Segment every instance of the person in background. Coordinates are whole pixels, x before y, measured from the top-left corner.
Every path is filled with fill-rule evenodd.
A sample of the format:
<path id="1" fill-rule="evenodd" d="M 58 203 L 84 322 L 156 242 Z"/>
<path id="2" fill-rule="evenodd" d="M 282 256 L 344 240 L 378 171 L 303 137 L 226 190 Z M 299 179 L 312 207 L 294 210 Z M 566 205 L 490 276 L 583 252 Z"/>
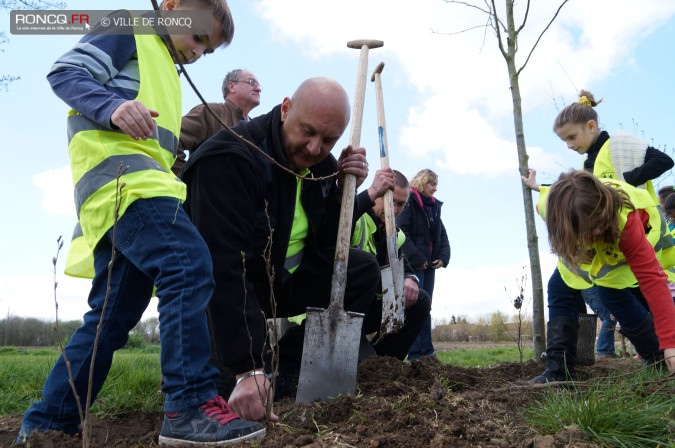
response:
<path id="1" fill-rule="evenodd" d="M 659 188 L 658 193 L 658 197 L 659 203 L 663 211 L 664 209 L 665 211 L 665 202 L 668 197 L 673 193 L 675 192 L 675 186 L 671 185 L 669 185 Z"/>
<path id="2" fill-rule="evenodd" d="M 209 247 L 213 259 L 215 291 L 208 308 L 210 327 L 217 355 L 222 364 L 233 371 L 237 379 L 229 400 L 231 406 L 245 418 L 258 421 L 267 418 L 267 405 L 272 397 L 270 372 L 271 364 L 265 345 L 267 331 L 266 318 L 295 316 L 304 313 L 308 306 L 327 308 L 330 296 L 343 185 L 346 174 L 355 175 L 358 188 L 369 174 L 365 148 L 345 147 L 337 160 L 329 153 L 342 135 L 349 121 L 350 107 L 348 96 L 340 84 L 331 79 L 322 77 L 305 80 L 291 97 L 287 97 L 270 112 L 236 126 L 234 131 L 256 145 L 264 154 L 248 146 L 230 133 L 220 132 L 205 142 L 188 160 L 183 171 L 183 178 L 188 190 L 186 209 Z M 344 309 L 365 314 L 374 300 L 380 274 L 379 266 L 373 255 L 350 248 L 344 297 Z M 393 175 L 355 195 L 353 217 L 358 218 L 388 189 L 393 189 Z M 278 381 L 282 375 L 284 355 L 280 346 Z M 269 418 L 275 422 L 279 418 L 271 411 Z"/>
<path id="3" fill-rule="evenodd" d="M 407 259 L 404 255 L 401 260 L 404 264 L 404 293 L 405 323 L 403 327 L 394 334 L 381 337 L 379 332 L 383 313 L 381 295 L 373 303 L 370 310 L 364 318 L 364 328 L 366 334 L 376 333 L 372 340 L 376 355 L 386 355 L 395 357 L 401 360 L 405 359 L 422 326 L 426 323 L 430 315 L 431 302 L 427 293 L 418 286 L 419 280 Z M 374 202 L 373 207 L 361 216 L 356 224 L 351 242 L 352 246 L 373 254 L 381 267 L 389 265 L 385 224 L 384 197 L 378 197 Z M 405 209 L 410 193 L 409 182 L 403 174 L 395 170 L 388 169 L 376 171 L 376 178 L 387 173 L 392 173 L 395 177 L 393 196 L 394 213 L 397 217 Z M 397 244 L 402 254 L 401 246 L 405 246 L 406 242 L 405 234 L 399 229 L 397 237 Z"/>
<path id="4" fill-rule="evenodd" d="M 619 181 L 598 178 L 587 172 L 574 170 L 561 175 L 549 190 L 545 218 L 552 252 L 559 256 L 569 271 L 562 279 L 567 285 L 574 284 L 574 275 L 591 281 L 601 302 L 617 319 L 621 327 L 620 332 L 630 340 L 646 365 L 657 364 L 675 372 L 675 305 L 666 282 L 668 278 L 664 270 L 675 265 L 675 249 L 670 234 L 664 230 L 663 218 L 652 195 L 648 192 Z"/>
<path id="5" fill-rule="evenodd" d="M 242 420 L 216 392 L 217 370 L 208 364 L 211 353 L 205 309 L 214 289 L 211 258 L 206 245 L 180 204 L 185 198 L 185 185 L 171 173 L 180 128 L 181 90 L 175 63 L 188 64 L 232 41 L 235 25 L 225 0 L 164 0 L 162 10 L 199 10 L 212 12 L 212 24 L 208 33 L 171 35 L 94 33 L 85 35 L 75 47 L 56 61 L 47 77 L 54 92 L 72 108 L 68 116 L 69 151 L 79 221 L 69 250 L 66 274 L 93 279 L 83 324 L 74 332 L 43 385 L 42 399 L 32 404 L 24 415 L 16 446 L 30 445 L 30 432 L 56 430 L 75 437 L 81 431 L 80 410 L 86 408 L 89 387 L 94 402 L 110 371 L 115 351 L 125 346 L 130 330 L 139 322 L 156 286 L 161 338 L 161 368 L 164 379 L 164 417 L 158 444 L 215 446 L 264 437 L 266 430 L 262 424 Z M 113 19 L 130 21 L 130 11 L 113 12 Z M 171 56 L 166 40 L 171 39 L 177 53 Z M 96 358 L 90 382 L 90 365 L 95 353 Z M 94 341 L 99 340 L 94 354 Z"/>
<path id="6" fill-rule="evenodd" d="M 586 156 L 582 168 L 600 178 L 620 180 L 634 186 L 643 186 L 657 203 L 657 198 L 651 180 L 655 179 L 673 167 L 673 160 L 666 154 L 648 145 L 646 141 L 624 132 L 615 132 L 611 137 L 607 131 L 600 130 L 598 115 L 594 108 L 602 102 L 596 100 L 591 92 L 581 89 L 578 101 L 564 107 L 554 120 L 553 130 L 569 149 Z M 579 327 L 578 314 L 585 306 L 581 291 L 592 287 L 592 283 L 570 273 L 568 269 L 559 258 L 557 266 L 549 280 L 547 294 L 549 317 L 547 325 L 546 368 L 542 374 L 532 379 L 536 384 L 552 381 L 563 381 L 571 377 L 574 372 Z M 522 181 L 530 188 L 540 193 L 537 209 L 540 215 L 545 214 L 548 186 L 536 183 L 536 169 L 529 169 L 527 176 L 521 176 Z M 568 278 L 573 283 L 567 284 L 562 278 Z"/>
<path id="7" fill-rule="evenodd" d="M 601 320 L 601 328 L 596 340 L 595 349 L 596 359 L 614 358 L 618 357 L 615 350 L 615 337 L 616 321 L 611 314 L 602 303 L 594 287 L 582 291 L 582 295 L 585 302 Z"/>
<path id="8" fill-rule="evenodd" d="M 410 183 L 411 193 L 407 205 L 395 221 L 411 243 L 404 246 L 402 250 L 415 271 L 415 275 L 419 278 L 419 288 L 425 290 L 432 301 L 435 281 L 435 270 L 447 266 L 451 252 L 447 234 L 441 218 L 441 208 L 443 203 L 434 197 L 438 183 L 438 175 L 429 169 L 423 169 L 415 175 Z M 431 316 L 429 316 L 419 333 L 408 354 L 408 358 L 412 360 L 435 356 L 431 333 Z"/>
<path id="9" fill-rule="evenodd" d="M 675 195 L 671 194 L 668 194 L 662 206 L 663 212 L 667 222 L 669 231 L 675 243 Z M 668 280 L 668 284 L 675 301 L 675 282 L 669 281 Z"/>
<path id="10" fill-rule="evenodd" d="M 229 72 L 223 80 L 222 89 L 224 103 L 208 103 L 210 108 L 217 114 L 217 119 L 202 103 L 196 106 L 182 118 L 178 154 L 172 170 L 179 177 L 187 158 L 186 151 L 191 153 L 208 138 L 216 134 L 223 126 L 218 118 L 224 122 L 228 127 L 232 127 L 242 120 L 250 121 L 249 112 L 260 104 L 260 96 L 262 88 L 256 76 L 248 70 L 242 69 L 236 69 Z"/>

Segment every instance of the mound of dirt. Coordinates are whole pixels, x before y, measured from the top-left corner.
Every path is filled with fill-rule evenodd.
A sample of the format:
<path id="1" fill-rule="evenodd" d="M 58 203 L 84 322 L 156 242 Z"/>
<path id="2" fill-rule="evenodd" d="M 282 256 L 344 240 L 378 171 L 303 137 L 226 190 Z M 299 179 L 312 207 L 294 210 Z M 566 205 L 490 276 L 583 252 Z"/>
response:
<path id="1" fill-rule="evenodd" d="M 329 402 L 297 405 L 288 398 L 274 404 L 281 421 L 268 426 L 267 438 L 255 446 L 292 448 L 355 447 L 379 448 L 416 447 L 541 447 L 552 448 L 573 447 L 582 448 L 596 446 L 586 441 L 582 432 L 569 427 L 562 434 L 540 435 L 527 425 L 523 412 L 546 388 L 529 384 L 525 380 L 540 374 L 543 366 L 530 361 L 524 364 L 506 363 L 491 368 L 462 368 L 427 359 L 410 363 L 400 362 L 394 358 L 369 358 L 359 366 L 357 392 L 352 396 L 344 396 Z M 92 447 L 156 447 L 161 421 L 161 414 L 132 413 L 118 416 L 93 419 L 94 431 Z M 639 367 L 635 360 L 617 359 L 578 369 L 578 378 L 582 380 L 604 375 L 612 371 Z M 54 432 L 31 435 L 31 447 L 66 448 L 82 447 L 82 442 Z M 20 416 L 0 417 L 0 447 L 10 447 L 20 427 Z"/>

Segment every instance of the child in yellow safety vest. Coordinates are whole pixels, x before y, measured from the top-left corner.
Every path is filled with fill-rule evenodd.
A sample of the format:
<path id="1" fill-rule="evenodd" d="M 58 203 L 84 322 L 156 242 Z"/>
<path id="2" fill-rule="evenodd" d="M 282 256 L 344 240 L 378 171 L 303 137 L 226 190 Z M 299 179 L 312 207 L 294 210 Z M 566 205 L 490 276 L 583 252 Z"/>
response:
<path id="1" fill-rule="evenodd" d="M 667 366 L 669 370 L 675 371 L 675 305 L 666 282 L 669 276 L 663 271 L 675 265 L 675 247 L 656 202 L 650 194 L 625 183 L 598 178 L 587 172 L 572 171 L 561 175 L 549 190 L 545 217 L 552 252 L 559 256 L 568 269 L 561 273 L 566 284 L 573 287 L 577 276 L 593 283 L 603 303 L 618 320 L 621 325 L 621 332 L 633 343 L 644 362 L 650 364 L 657 363 Z"/>
<path id="2" fill-rule="evenodd" d="M 20 432 L 13 446 L 37 446 L 30 438 L 32 432 L 59 431 L 69 436 L 81 435 L 85 406 L 95 401 L 112 366 L 115 351 L 125 346 L 130 330 L 140 321 L 156 287 L 161 335 L 161 367 L 164 378 L 164 417 L 158 439 L 159 445 L 184 445 L 215 446 L 262 438 L 266 433 L 265 425 L 241 419 L 216 392 L 217 369 L 207 364 L 211 355 L 206 310 L 214 291 L 212 260 L 209 249 L 181 205 L 186 197 L 186 186 L 169 171 L 175 160 L 181 121 L 181 88 L 176 64 L 189 64 L 231 42 L 234 31 L 233 17 L 225 0 L 164 0 L 160 7 L 162 15 L 143 13 L 143 19 L 170 17 L 188 19 L 190 27 L 126 28 L 125 24 L 141 21 L 134 11 L 118 10 L 103 19 L 72 49 L 56 60 L 47 78 L 56 95 L 72 108 L 67 117 L 70 158 L 78 220 L 70 245 L 65 274 L 93 279 L 88 301 L 89 309 L 46 379 L 41 396 L 23 415 Z"/>

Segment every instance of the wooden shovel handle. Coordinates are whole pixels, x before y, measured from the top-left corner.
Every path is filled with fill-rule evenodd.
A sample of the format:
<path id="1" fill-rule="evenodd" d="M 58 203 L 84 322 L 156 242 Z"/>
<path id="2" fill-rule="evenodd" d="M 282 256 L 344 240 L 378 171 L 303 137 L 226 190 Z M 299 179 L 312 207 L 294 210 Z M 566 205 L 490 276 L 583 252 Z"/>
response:
<path id="1" fill-rule="evenodd" d="M 334 271 L 332 279 L 330 303 L 329 307 L 342 309 L 346 283 L 350 239 L 356 186 L 356 176 L 347 174 L 344 180 L 338 231 L 334 263 Z M 360 56 L 358 66 L 349 144 L 355 149 L 359 147 L 360 141 L 363 112 L 365 93 L 369 47 L 382 46 L 380 41 L 365 41 L 360 41 Z M 350 41 L 348 45 L 352 44 L 358 41 Z"/>
<path id="2" fill-rule="evenodd" d="M 381 79 L 381 73 L 384 67 L 384 63 L 380 62 L 376 67 L 370 80 L 375 82 L 375 92 L 377 108 L 379 142 L 380 146 L 380 159 L 382 168 L 389 168 L 389 152 L 387 140 L 383 93 Z M 389 263 L 393 265 L 398 258 L 397 254 L 395 218 L 393 204 L 393 192 L 389 190 L 385 193 L 384 200 L 385 222 Z"/>

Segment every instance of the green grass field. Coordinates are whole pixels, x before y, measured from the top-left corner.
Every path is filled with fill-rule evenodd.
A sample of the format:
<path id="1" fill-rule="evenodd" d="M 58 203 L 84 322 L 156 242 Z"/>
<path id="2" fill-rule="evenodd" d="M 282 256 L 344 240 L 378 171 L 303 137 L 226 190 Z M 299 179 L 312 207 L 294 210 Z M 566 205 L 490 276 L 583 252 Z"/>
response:
<path id="1" fill-rule="evenodd" d="M 159 387 L 160 377 L 159 347 L 148 349 L 121 350 L 116 353 L 111 371 L 101 392 L 92 410 L 98 415 L 117 414 L 131 410 L 153 411 L 162 412 L 162 398 Z M 19 349 L 11 347 L 1 347 L 0 352 L 0 415 L 23 413 L 30 403 L 40 398 L 42 386 L 59 353 L 57 350 L 39 349 Z"/>
<path id="2" fill-rule="evenodd" d="M 463 348 L 446 351 L 438 352 L 437 356 L 442 362 L 463 367 L 489 367 L 504 362 L 519 362 L 519 353 L 517 347 L 514 345 L 510 346 L 503 346 L 491 348 Z M 523 350 L 523 362 L 532 359 L 534 355 L 532 348 L 527 348 Z"/>

